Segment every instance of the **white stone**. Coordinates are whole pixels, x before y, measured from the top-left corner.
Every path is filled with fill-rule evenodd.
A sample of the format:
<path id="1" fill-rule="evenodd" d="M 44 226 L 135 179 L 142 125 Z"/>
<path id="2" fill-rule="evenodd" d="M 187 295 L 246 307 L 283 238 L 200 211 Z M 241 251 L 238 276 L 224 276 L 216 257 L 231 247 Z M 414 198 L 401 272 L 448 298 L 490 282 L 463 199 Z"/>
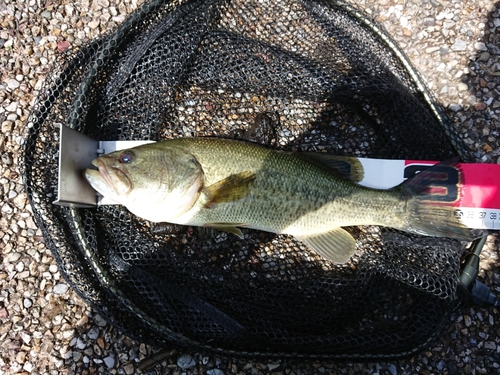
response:
<path id="1" fill-rule="evenodd" d="M 2 207 L 1 212 L 5 214 L 11 214 L 13 213 L 13 209 L 12 208 L 9 204 L 5 203 Z"/>
<path id="2" fill-rule="evenodd" d="M 31 336 L 27 332 L 21 331 L 19 334 L 23 342 L 27 345 L 29 345 L 31 340 Z"/>
<path id="3" fill-rule="evenodd" d="M 456 39 L 454 43 L 451 47 L 452 50 L 457 51 L 462 51 L 466 50 L 467 45 L 465 41 L 461 39 Z"/>
<path id="4" fill-rule="evenodd" d="M 19 87 L 20 85 L 19 81 L 18 81 L 14 79 L 10 79 L 7 81 L 7 85 L 9 89 L 13 90 Z"/>
<path id="5" fill-rule="evenodd" d="M 88 23 L 88 25 L 91 29 L 95 29 L 99 26 L 99 22 L 97 21 L 92 21 Z"/>
<path id="6" fill-rule="evenodd" d="M 30 362 L 26 362 L 23 367 L 23 368 L 26 372 L 31 373 L 33 371 L 34 367 L 32 363 Z"/>
<path id="7" fill-rule="evenodd" d="M 15 267 L 16 271 L 19 272 L 23 272 L 25 266 L 23 262 L 18 262 Z"/>
<path id="8" fill-rule="evenodd" d="M 85 348 L 86 347 L 86 343 L 80 338 L 78 338 L 76 342 L 76 348 L 77 348 L 81 350 Z"/>
<path id="9" fill-rule="evenodd" d="M 115 365 L 115 361 L 116 363 L 114 356 L 111 355 L 105 358 L 104 357 L 104 362 L 108 368 L 113 368 Z"/>
<path id="10" fill-rule="evenodd" d="M 99 334 L 99 330 L 95 327 L 94 327 L 92 328 L 91 328 L 87 335 L 90 339 L 95 340 L 98 338 Z"/>
<path id="11" fill-rule="evenodd" d="M 60 284 L 55 285 L 53 289 L 54 294 L 58 294 L 61 295 L 67 292 L 69 288 L 67 284 L 63 283 L 58 283 Z"/>
<path id="12" fill-rule="evenodd" d="M 21 253 L 16 252 L 12 252 L 12 253 L 7 254 L 3 260 L 4 263 L 14 263 L 18 261 L 21 257 Z"/>
<path id="13" fill-rule="evenodd" d="M 404 16 L 403 15 L 400 19 L 400 23 L 402 27 L 408 27 L 409 23 L 408 18 Z"/>
<path id="14" fill-rule="evenodd" d="M 72 330 L 67 330 L 62 333 L 63 338 L 67 340 L 73 338 L 75 333 L 74 330 L 70 329 Z"/>
<path id="15" fill-rule="evenodd" d="M 487 48 L 484 42 L 476 42 L 474 45 L 475 50 L 483 51 L 487 51 Z"/>
<path id="16" fill-rule="evenodd" d="M 66 14 L 70 16 L 72 16 L 74 11 L 74 8 L 72 4 L 67 4 L 64 6 Z"/>
<path id="17" fill-rule="evenodd" d="M 18 102 L 13 101 L 5 108 L 6 112 L 16 112 L 18 107 Z M 13 80 L 11 81 L 18 82 L 14 80 Z"/>

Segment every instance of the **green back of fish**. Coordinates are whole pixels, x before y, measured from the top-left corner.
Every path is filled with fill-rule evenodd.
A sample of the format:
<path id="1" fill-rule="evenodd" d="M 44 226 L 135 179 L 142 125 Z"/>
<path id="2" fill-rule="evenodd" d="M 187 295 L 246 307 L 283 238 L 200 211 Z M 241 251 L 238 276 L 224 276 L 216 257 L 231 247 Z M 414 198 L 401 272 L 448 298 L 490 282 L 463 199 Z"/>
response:
<path id="1" fill-rule="evenodd" d="M 376 216 L 388 216 L 382 211 L 391 210 L 391 206 L 387 201 L 391 194 L 364 188 L 350 181 L 338 176 L 335 170 L 319 165 L 295 154 L 276 151 L 252 143 L 210 138 L 185 138 L 176 141 L 193 154 L 201 165 L 205 174 L 205 185 L 207 189 L 243 172 L 255 176 L 250 182 L 243 183 L 246 191 L 243 195 L 241 191 L 236 195 L 237 199 L 224 201 L 219 204 L 211 204 L 210 193 L 199 204 L 208 204 L 208 208 L 200 211 L 199 220 L 217 223 L 222 222 L 242 223 L 249 227 L 276 232 L 284 232 L 297 235 L 326 231 L 338 226 L 365 224 L 380 221 Z M 359 210 L 360 205 L 365 206 L 365 210 Z M 378 200 L 383 200 L 380 204 L 373 204 Z M 398 200 L 390 198 L 394 203 Z"/>

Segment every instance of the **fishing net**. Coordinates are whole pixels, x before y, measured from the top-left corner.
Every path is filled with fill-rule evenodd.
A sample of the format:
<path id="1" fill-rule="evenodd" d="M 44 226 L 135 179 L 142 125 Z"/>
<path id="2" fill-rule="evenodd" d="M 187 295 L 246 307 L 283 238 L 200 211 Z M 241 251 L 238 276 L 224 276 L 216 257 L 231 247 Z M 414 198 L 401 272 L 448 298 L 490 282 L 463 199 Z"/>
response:
<path id="1" fill-rule="evenodd" d="M 349 263 L 337 265 L 318 257 L 292 237 L 245 229 L 243 240 L 225 233 L 173 225 L 155 226 L 116 205 L 82 208 L 56 206 L 59 135 L 59 125 L 65 125 L 98 140 L 160 140 L 185 136 L 237 138 L 284 150 L 322 151 L 364 157 L 443 160 L 458 155 L 467 160 L 469 154 L 403 54 L 376 24 L 350 5 L 337 1 L 182 0 L 148 2 L 114 30 L 84 46 L 60 55 L 29 118 L 24 160 L 25 185 L 38 223 L 64 277 L 73 288 L 109 321 L 133 338 L 159 346 L 174 346 L 233 355 L 315 358 L 366 358 L 403 356 L 423 348 L 440 332 L 458 305 L 456 296 L 462 244 L 455 240 L 421 237 L 379 227 L 347 227 L 357 241 L 357 251 Z"/>

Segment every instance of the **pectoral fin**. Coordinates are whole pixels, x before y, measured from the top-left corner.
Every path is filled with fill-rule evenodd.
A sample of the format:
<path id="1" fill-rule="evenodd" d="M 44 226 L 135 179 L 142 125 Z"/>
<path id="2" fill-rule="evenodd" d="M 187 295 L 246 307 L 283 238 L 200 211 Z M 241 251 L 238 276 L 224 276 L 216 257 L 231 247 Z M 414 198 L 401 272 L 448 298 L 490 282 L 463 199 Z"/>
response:
<path id="1" fill-rule="evenodd" d="M 251 183 L 255 180 L 256 176 L 255 173 L 249 171 L 245 171 L 235 174 L 234 174 L 205 188 L 205 192 L 208 199 L 205 206 L 210 208 L 213 204 L 235 201 L 243 198 L 249 194 Z"/>
<path id="2" fill-rule="evenodd" d="M 297 154 L 308 160 L 332 169 L 341 177 L 356 183 L 360 182 L 364 176 L 364 169 L 360 161 L 355 157 L 335 155 L 319 152 L 301 152 Z"/>
<path id="3" fill-rule="evenodd" d="M 208 223 L 203 226 L 226 232 L 231 233 L 237 236 L 241 239 L 244 239 L 244 236 L 242 232 L 237 226 L 244 226 L 247 224 L 231 223 Z"/>
<path id="4" fill-rule="evenodd" d="M 296 238 L 303 242 L 315 252 L 319 255 L 327 259 L 336 263 L 345 263 L 351 258 L 355 250 L 355 240 L 348 232 L 341 228 L 336 228 L 331 231 L 307 236 L 296 236 Z"/>

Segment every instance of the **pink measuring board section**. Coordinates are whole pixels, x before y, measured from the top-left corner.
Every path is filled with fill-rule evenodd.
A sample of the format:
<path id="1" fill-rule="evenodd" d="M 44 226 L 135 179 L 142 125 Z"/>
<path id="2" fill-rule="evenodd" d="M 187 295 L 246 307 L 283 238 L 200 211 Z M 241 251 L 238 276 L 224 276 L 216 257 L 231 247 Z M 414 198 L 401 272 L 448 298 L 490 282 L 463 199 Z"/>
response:
<path id="1" fill-rule="evenodd" d="M 459 185 L 460 189 L 460 200 L 455 203 L 457 207 L 487 208 L 496 209 L 500 209 L 500 165 L 496 164 L 484 164 L 462 163 L 457 163 L 451 168 L 455 168 L 459 171 L 460 177 Z M 431 166 L 437 164 L 437 162 L 407 160 L 404 163 L 406 171 L 411 166 L 419 167 L 420 166 Z M 407 178 L 410 176 L 405 176 L 402 178 Z"/>
<path id="2" fill-rule="evenodd" d="M 456 208 L 455 215 L 466 225 L 471 228 L 496 229 L 500 229 L 500 165 L 494 164 L 464 163 L 458 163 L 453 165 L 445 166 L 438 173 L 442 172 L 443 186 L 449 183 L 448 187 L 450 195 L 455 194 L 456 198 L 454 202 L 449 202 Z M 405 172 L 416 170 L 421 166 L 425 167 L 437 164 L 436 162 L 406 160 L 404 163 Z M 454 182 L 456 182 L 457 191 L 452 191 Z M 436 185 L 440 185 L 438 177 Z M 459 172 L 454 174 L 453 170 Z"/>
<path id="3" fill-rule="evenodd" d="M 359 158 L 364 170 L 364 177 L 360 184 L 371 188 L 388 189 L 397 185 L 434 165 L 439 164 L 433 168 L 428 182 L 432 191 L 438 198 L 437 204 L 443 203 L 457 208 L 454 214 L 462 223 L 471 228 L 500 230 L 500 165 L 494 164 L 450 163 L 439 163 L 435 161 L 403 160 L 394 160 Z"/>

